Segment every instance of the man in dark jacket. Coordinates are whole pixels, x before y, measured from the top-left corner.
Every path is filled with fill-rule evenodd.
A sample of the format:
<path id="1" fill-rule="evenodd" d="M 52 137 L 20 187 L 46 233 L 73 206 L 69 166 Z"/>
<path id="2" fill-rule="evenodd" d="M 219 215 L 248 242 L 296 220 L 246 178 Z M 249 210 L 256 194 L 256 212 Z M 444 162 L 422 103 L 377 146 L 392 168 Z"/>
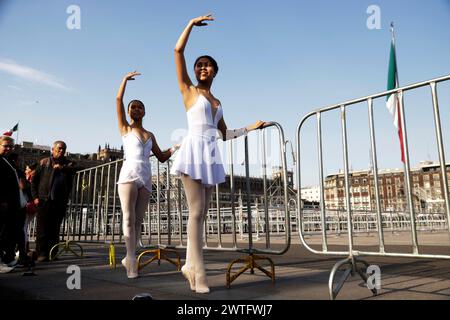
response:
<path id="1" fill-rule="evenodd" d="M 15 254 L 14 251 L 14 244 L 12 230 L 12 224 L 20 206 L 19 184 L 15 169 L 13 167 L 6 157 L 13 151 L 14 145 L 14 141 L 11 137 L 2 135 L 4 136 L 0 136 L 0 219 L 0 254 L 2 262 L 7 263 L 14 261 Z"/>
<path id="2" fill-rule="evenodd" d="M 59 236 L 61 224 L 65 216 L 67 204 L 71 189 L 73 177 L 76 171 L 75 164 L 65 157 L 66 145 L 64 141 L 57 141 L 53 144 L 51 156 L 41 160 L 36 170 L 32 183 L 31 189 L 34 202 L 38 209 L 37 218 L 36 250 L 38 255 L 38 261 L 48 261 L 51 248 L 59 242 Z"/>

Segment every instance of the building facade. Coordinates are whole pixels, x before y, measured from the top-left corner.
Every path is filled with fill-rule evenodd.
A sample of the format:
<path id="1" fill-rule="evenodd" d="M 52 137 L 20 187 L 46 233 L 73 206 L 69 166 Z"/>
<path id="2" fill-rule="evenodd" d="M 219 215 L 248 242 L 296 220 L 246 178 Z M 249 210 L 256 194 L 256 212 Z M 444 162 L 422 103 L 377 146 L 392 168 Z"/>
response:
<path id="1" fill-rule="evenodd" d="M 99 147 L 97 153 L 89 154 L 72 153 L 68 152 L 66 154 L 67 158 L 76 162 L 80 167 L 87 168 L 93 167 L 110 161 L 118 160 L 123 158 L 123 148 L 119 149 L 110 148 L 106 143 L 104 148 Z M 20 158 L 20 165 L 23 169 L 27 165 L 34 163 L 38 163 L 41 159 L 51 156 L 51 146 L 37 145 L 32 142 L 23 141 L 20 145 L 15 145 L 14 152 L 18 154 Z"/>
<path id="2" fill-rule="evenodd" d="M 319 186 L 313 186 L 311 187 L 306 187 L 301 189 L 301 199 L 313 203 L 319 203 L 320 201 L 320 190 Z"/>
<path id="3" fill-rule="evenodd" d="M 411 169 L 411 175 L 412 201 L 416 212 L 442 212 L 445 208 L 443 182 L 439 165 L 431 162 L 422 161 L 418 167 Z M 378 174 L 378 181 L 380 205 L 382 211 L 405 211 L 408 206 L 403 170 L 397 169 L 390 170 L 381 170 Z M 350 173 L 349 178 L 350 200 L 352 209 L 357 210 L 376 210 L 376 195 L 373 174 L 372 170 L 364 170 Z M 346 209 L 345 188 L 345 178 L 343 173 L 329 175 L 325 181 L 325 206 L 329 209 Z M 446 165 L 446 178 L 450 185 L 450 163 Z"/>

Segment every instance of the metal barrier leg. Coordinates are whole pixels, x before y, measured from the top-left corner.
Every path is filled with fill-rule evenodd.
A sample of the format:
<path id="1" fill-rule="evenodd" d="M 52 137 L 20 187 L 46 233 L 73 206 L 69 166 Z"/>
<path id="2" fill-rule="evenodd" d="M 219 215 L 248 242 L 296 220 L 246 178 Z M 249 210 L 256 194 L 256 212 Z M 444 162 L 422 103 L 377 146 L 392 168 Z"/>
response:
<path id="1" fill-rule="evenodd" d="M 51 261 L 56 259 L 63 252 L 69 252 L 80 258 L 83 257 L 83 249 L 81 245 L 76 242 L 68 240 L 64 241 L 66 242 L 61 242 L 57 244 L 52 247 L 49 253 L 49 260 Z M 79 254 L 71 248 L 74 246 L 78 249 L 79 249 L 80 253 L 81 254 Z M 62 246 L 62 251 L 58 249 Z"/>
<path id="2" fill-rule="evenodd" d="M 275 269 L 273 261 L 269 258 L 264 256 L 260 256 L 252 254 L 249 254 L 246 258 L 242 258 L 234 260 L 230 263 L 227 269 L 226 280 L 227 288 L 230 288 L 232 282 L 236 279 L 242 274 L 246 271 L 250 269 L 251 274 L 254 274 L 254 269 L 257 268 L 269 277 L 271 278 L 273 285 L 275 282 Z M 266 260 L 270 263 L 271 267 L 271 272 L 267 271 L 256 262 L 258 260 Z M 245 264 L 238 272 L 231 276 L 231 267 L 236 263 L 241 263 Z"/>
<path id="3" fill-rule="evenodd" d="M 109 246 L 109 265 L 111 269 L 115 269 L 116 267 L 116 262 L 115 247 L 113 243 L 110 243 Z"/>
<path id="4" fill-rule="evenodd" d="M 343 286 L 345 282 L 350 276 L 354 276 L 356 272 L 362 279 L 366 284 L 368 278 L 366 274 L 363 270 L 366 270 L 369 264 L 363 260 L 360 260 L 352 256 L 351 256 L 343 260 L 338 261 L 334 266 L 330 274 L 329 283 L 329 291 L 330 299 L 334 300 L 339 293 Z M 333 289 L 334 280 L 336 273 L 342 266 L 346 266 L 344 273 L 339 280 L 336 286 Z M 369 289 L 372 291 L 373 295 L 377 295 L 377 290 L 377 288 Z M 363 269 L 357 265 L 359 264 L 363 264 L 365 268 Z"/>
<path id="5" fill-rule="evenodd" d="M 181 271 L 181 262 L 179 253 L 175 250 L 164 248 L 155 248 L 157 249 L 152 249 L 146 250 L 139 254 L 138 259 L 137 257 L 138 265 L 138 270 L 140 270 L 152 262 L 156 260 L 158 261 L 158 265 L 160 265 L 160 260 L 164 260 L 176 266 L 177 267 L 177 271 Z M 147 255 L 148 254 L 154 255 L 151 258 L 141 263 L 141 260 L 143 256 Z M 170 253 L 172 253 L 176 255 L 176 260 L 174 260 L 166 255 Z"/>

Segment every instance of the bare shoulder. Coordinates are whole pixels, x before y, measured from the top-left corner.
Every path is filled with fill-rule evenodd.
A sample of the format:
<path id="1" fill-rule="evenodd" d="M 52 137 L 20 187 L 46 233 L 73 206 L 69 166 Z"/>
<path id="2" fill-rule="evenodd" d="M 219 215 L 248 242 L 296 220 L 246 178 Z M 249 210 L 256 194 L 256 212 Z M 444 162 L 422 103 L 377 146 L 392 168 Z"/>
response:
<path id="1" fill-rule="evenodd" d="M 153 133 L 153 132 L 146 130 L 145 131 L 147 135 L 148 139 L 152 139 L 152 143 L 155 143 L 155 139 L 156 139 L 154 134 Z"/>

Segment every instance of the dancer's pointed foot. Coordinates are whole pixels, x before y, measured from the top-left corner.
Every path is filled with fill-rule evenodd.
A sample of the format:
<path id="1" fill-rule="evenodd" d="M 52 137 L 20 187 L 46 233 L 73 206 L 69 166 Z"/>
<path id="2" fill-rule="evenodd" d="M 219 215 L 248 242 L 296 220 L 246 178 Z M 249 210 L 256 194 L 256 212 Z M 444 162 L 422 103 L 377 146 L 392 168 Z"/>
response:
<path id="1" fill-rule="evenodd" d="M 190 287 L 190 288 L 192 291 L 196 291 L 195 279 L 195 275 L 194 271 L 190 269 L 185 265 L 183 265 L 181 269 L 181 271 L 183 275 L 189 283 Z"/>
<path id="2" fill-rule="evenodd" d="M 127 273 L 127 277 L 130 279 L 137 278 L 138 276 L 138 264 L 136 259 L 132 260 L 128 259 L 127 258 L 126 256 L 123 260 L 122 258 L 122 264 L 126 269 Z"/>
<path id="3" fill-rule="evenodd" d="M 195 292 L 198 293 L 205 294 L 210 292 L 210 290 L 207 281 L 206 274 L 203 275 L 197 274 L 195 276 Z"/>

